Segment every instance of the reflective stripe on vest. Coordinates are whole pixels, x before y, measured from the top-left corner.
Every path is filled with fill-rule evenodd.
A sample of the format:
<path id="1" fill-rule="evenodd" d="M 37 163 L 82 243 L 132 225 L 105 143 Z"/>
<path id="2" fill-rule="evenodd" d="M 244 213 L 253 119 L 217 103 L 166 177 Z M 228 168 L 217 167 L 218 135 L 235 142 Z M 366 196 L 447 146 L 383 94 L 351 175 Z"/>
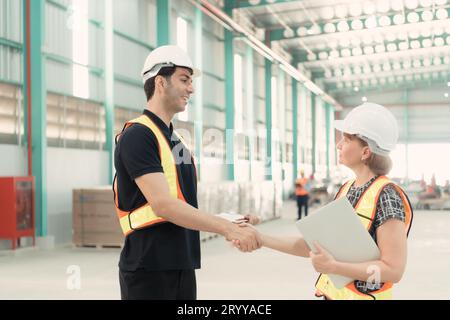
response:
<path id="1" fill-rule="evenodd" d="M 411 226 L 413 213 L 408 198 L 402 189 L 385 176 L 380 176 L 375 180 L 363 194 L 356 205 L 355 210 L 358 215 L 363 226 L 369 231 L 372 225 L 376 212 L 376 206 L 381 192 L 385 186 L 389 184 L 393 185 L 401 197 L 405 210 L 405 229 L 407 236 Z M 329 277 L 325 274 L 321 274 L 316 283 L 316 297 L 324 296 L 328 299 L 337 300 L 388 300 L 392 299 L 392 283 L 387 282 L 378 290 L 365 294 L 359 291 L 352 282 L 342 289 L 337 289 L 333 284 Z M 346 196 L 352 185 L 355 180 L 351 180 L 343 185 L 337 194 L 335 199 Z"/>
<path id="2" fill-rule="evenodd" d="M 171 148 L 169 144 L 161 131 L 153 121 L 148 117 L 142 114 L 141 116 L 126 123 L 122 132 L 130 126 L 136 123 L 144 125 L 152 131 L 156 137 L 158 145 L 164 175 L 168 183 L 171 197 L 186 201 L 181 191 L 178 179 L 175 160 L 173 156 Z M 124 235 L 127 235 L 138 229 L 141 229 L 153 225 L 157 223 L 166 222 L 164 218 L 158 217 L 154 212 L 148 203 L 130 212 L 121 210 L 118 204 L 117 179 L 115 178 L 113 183 L 116 211 Z M 179 139 L 180 137 L 174 132 Z"/>

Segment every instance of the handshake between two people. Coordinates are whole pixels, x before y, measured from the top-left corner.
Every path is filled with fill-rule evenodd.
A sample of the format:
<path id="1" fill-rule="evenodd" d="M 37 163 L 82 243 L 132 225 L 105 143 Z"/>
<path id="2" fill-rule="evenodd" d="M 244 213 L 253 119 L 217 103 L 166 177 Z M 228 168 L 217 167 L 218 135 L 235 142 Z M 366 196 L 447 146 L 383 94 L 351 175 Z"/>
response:
<path id="1" fill-rule="evenodd" d="M 262 237 L 260 233 L 253 226 L 260 222 L 260 217 L 253 215 L 247 215 L 243 216 L 230 214 L 221 214 L 223 218 L 232 221 L 234 227 L 228 232 L 226 236 L 226 240 L 230 241 L 236 248 L 243 252 L 251 252 L 262 247 L 263 245 Z"/>
<path id="2" fill-rule="evenodd" d="M 243 216 L 234 214 L 220 214 L 219 216 L 233 222 L 231 225 L 232 226 L 225 235 L 226 239 L 242 252 L 251 252 L 260 248 L 263 246 L 280 252 L 311 259 L 311 262 L 316 271 L 322 273 L 336 273 L 336 268 L 337 262 L 331 254 L 322 247 L 319 243 L 315 242 L 313 250 L 309 247 L 304 239 L 301 236 L 295 237 L 273 236 L 259 232 L 254 226 L 260 222 L 260 217 L 253 215 L 247 215 Z"/>

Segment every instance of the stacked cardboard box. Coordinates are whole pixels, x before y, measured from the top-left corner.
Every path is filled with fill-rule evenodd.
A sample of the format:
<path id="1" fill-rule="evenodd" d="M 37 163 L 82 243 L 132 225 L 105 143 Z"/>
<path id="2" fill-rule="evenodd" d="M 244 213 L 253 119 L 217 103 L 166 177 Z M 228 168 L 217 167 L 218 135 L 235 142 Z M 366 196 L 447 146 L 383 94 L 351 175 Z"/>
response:
<path id="1" fill-rule="evenodd" d="M 73 243 L 78 246 L 122 246 L 124 239 L 115 210 L 113 199 L 113 193 L 110 185 L 106 187 L 102 187 L 86 189 L 77 189 L 73 190 Z"/>

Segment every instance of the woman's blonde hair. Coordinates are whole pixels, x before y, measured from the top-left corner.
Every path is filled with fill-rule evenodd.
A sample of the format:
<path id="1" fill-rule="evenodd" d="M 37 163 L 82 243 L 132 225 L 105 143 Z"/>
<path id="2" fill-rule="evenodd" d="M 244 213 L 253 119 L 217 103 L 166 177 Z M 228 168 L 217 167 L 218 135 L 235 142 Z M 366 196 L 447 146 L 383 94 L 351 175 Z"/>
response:
<path id="1" fill-rule="evenodd" d="M 388 156 L 383 156 L 376 154 L 372 152 L 370 157 L 368 159 L 364 160 L 364 162 L 374 174 L 379 175 L 386 175 L 391 171 L 393 164 L 391 158 Z M 356 139 L 359 141 L 362 146 L 368 146 L 368 143 L 355 135 L 345 134 L 347 137 L 351 139 L 351 140 Z"/>

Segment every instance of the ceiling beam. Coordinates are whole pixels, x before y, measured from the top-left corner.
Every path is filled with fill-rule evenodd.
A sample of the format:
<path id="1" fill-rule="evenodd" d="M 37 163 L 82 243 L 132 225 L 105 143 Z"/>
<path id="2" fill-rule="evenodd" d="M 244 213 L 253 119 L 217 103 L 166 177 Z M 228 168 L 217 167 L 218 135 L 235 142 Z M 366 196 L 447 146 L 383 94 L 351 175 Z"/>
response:
<path id="1" fill-rule="evenodd" d="M 420 56 L 428 57 L 433 56 L 448 56 L 450 53 L 450 45 L 446 45 L 442 46 L 435 46 L 427 48 L 412 49 L 406 50 L 368 54 L 362 54 L 358 56 L 341 57 L 330 59 L 303 62 L 302 65 L 309 69 L 321 69 L 324 65 L 330 67 L 342 65 L 363 65 L 371 61 L 384 61 L 400 59 L 404 60 L 407 59 L 416 59 Z M 298 57 L 298 54 L 293 56 Z"/>
<path id="2" fill-rule="evenodd" d="M 349 33 L 367 30 L 373 31 L 379 28 L 401 27 L 407 25 L 415 25 L 421 23 L 427 23 L 433 21 L 445 21 L 445 19 L 438 19 L 434 13 L 432 20 L 427 21 L 423 20 L 421 12 L 426 10 L 426 8 L 422 8 L 418 10 L 405 10 L 404 23 L 399 24 L 395 24 L 394 17 L 402 14 L 399 12 L 391 12 L 381 15 L 382 14 L 368 16 L 356 17 L 347 17 L 340 19 L 335 19 L 327 21 L 321 21 L 317 22 L 314 29 L 313 24 L 309 21 L 305 23 L 289 26 L 289 29 L 285 28 L 277 28 L 270 30 L 270 36 L 273 41 L 279 41 L 298 38 L 302 38 L 303 40 L 321 36 L 322 35 L 351 35 Z M 325 25 L 332 25 L 335 30 L 338 30 L 338 24 L 344 22 L 348 25 L 348 30 L 331 32 L 326 32 Z M 418 13 L 419 17 L 417 22 L 408 22 L 407 17 L 412 12 Z M 361 21 L 363 28 L 359 30 L 354 30 L 351 26 L 352 22 L 357 20 Z M 380 22 L 381 16 L 387 16 L 390 22 L 390 26 L 381 26 Z M 366 25 L 371 22 L 367 20 L 375 18 L 377 27 L 371 28 L 365 28 Z M 450 6 L 448 9 L 446 5 L 436 7 L 436 9 L 445 9 L 447 12 L 447 17 L 450 16 Z M 307 28 L 305 30 L 299 28 Z"/>
<path id="3" fill-rule="evenodd" d="M 420 59 L 416 59 L 410 62 L 410 66 L 405 63 L 395 62 L 396 63 L 386 62 L 381 65 L 366 65 L 355 73 L 355 68 L 345 67 L 344 70 L 347 69 L 352 72 L 349 76 L 342 73 L 341 69 L 336 69 L 341 71 L 333 77 L 327 77 L 326 72 L 323 72 L 326 81 L 358 80 L 365 79 L 372 79 L 376 77 L 385 77 L 402 75 L 403 76 L 407 75 L 438 72 L 445 71 L 450 72 L 450 70 L 441 57 L 437 57 L 438 63 L 437 65 L 434 59 L 424 58 Z M 316 72 L 312 74 L 318 75 Z M 353 76 L 356 79 L 352 79 Z"/>
<path id="4" fill-rule="evenodd" d="M 442 86 L 442 82 L 446 80 L 441 78 L 442 79 L 433 79 L 417 81 L 410 81 L 399 83 L 391 83 L 381 84 L 359 87 L 359 91 L 355 92 L 354 86 L 341 88 L 337 88 L 336 85 L 328 85 L 327 88 L 328 92 L 338 99 L 341 98 L 340 95 L 346 95 L 363 94 L 371 92 L 384 92 L 387 90 L 393 90 L 414 89 L 419 88 L 423 89 L 428 88 Z"/>
<path id="5" fill-rule="evenodd" d="M 388 88 L 408 85 L 412 83 L 414 84 L 439 85 L 446 85 L 450 79 L 450 73 L 446 72 L 436 72 L 433 74 L 422 70 L 422 73 L 408 74 L 406 76 L 392 75 L 388 77 L 384 77 L 380 78 L 376 77 L 354 80 L 342 78 L 340 79 L 335 79 L 331 82 L 327 82 L 324 86 L 324 89 L 333 94 L 337 91 L 353 91 L 357 92 L 371 90 L 374 88 Z"/>
<path id="6" fill-rule="evenodd" d="M 442 47 L 437 45 L 433 42 L 437 38 L 442 38 L 444 44 L 446 43 L 446 39 L 450 34 L 446 33 L 439 36 L 419 37 L 414 39 L 410 38 L 403 40 L 385 41 L 382 43 L 362 44 L 359 46 L 346 46 L 348 47 L 339 46 L 335 48 L 327 48 L 323 50 L 315 49 L 310 50 L 315 54 L 315 59 L 312 61 L 323 61 L 330 60 L 330 56 L 334 53 L 339 55 L 339 57 L 350 57 L 355 56 L 351 51 L 356 48 L 360 48 L 362 53 L 365 55 L 369 55 L 375 53 L 403 52 L 407 52 L 410 50 L 418 49 L 422 46 L 422 41 L 426 40 L 427 42 L 431 43 L 431 47 Z M 309 61 L 305 50 L 300 49 L 293 52 L 296 59 L 295 62 L 300 63 Z M 411 43 L 415 41 L 419 41 L 419 48 L 411 48 Z M 396 50 L 392 51 L 388 51 L 388 45 L 392 45 L 390 44 L 395 45 Z M 377 46 L 382 45 L 385 51 L 376 52 Z M 401 43 L 406 43 L 407 47 L 406 49 L 400 49 Z M 323 51 L 325 53 L 323 57 L 321 57 Z M 351 52 L 346 52 L 346 50 L 350 50 Z M 361 54 L 357 55 L 361 57 Z M 450 45 L 450 43 L 446 44 Z"/>
<path id="7" fill-rule="evenodd" d="M 327 74 L 327 71 L 317 71 L 312 73 L 312 77 L 318 80 L 322 80 L 326 83 L 339 82 L 356 82 L 361 83 L 363 80 L 368 82 L 382 78 L 387 79 L 391 76 L 395 78 L 401 76 L 407 78 L 414 78 L 418 74 L 422 75 L 428 73 L 432 78 L 432 74 L 438 72 L 441 74 L 444 72 L 447 78 L 449 78 L 450 70 L 445 64 L 437 65 L 430 64 L 429 60 L 426 64 L 424 60 L 416 60 L 413 65 L 408 66 L 398 63 L 397 65 L 388 63 L 388 70 L 385 65 L 365 66 L 365 68 L 361 68 L 356 73 L 354 68 L 348 68 L 352 74 L 347 74 L 339 69 L 339 73 L 334 73 L 334 75 Z M 416 65 L 416 61 L 420 61 L 420 65 Z"/>

